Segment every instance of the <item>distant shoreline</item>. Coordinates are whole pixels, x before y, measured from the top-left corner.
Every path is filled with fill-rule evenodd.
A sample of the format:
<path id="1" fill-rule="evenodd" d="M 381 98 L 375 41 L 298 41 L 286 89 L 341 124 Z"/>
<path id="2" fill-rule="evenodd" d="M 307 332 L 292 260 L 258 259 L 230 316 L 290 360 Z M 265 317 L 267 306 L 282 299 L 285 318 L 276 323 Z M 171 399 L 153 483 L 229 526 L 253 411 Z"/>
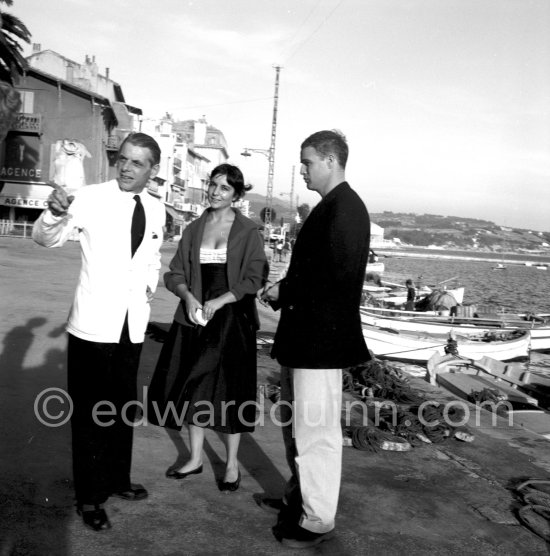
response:
<path id="1" fill-rule="evenodd" d="M 372 248 L 378 256 L 390 258 L 399 258 L 404 257 L 434 259 L 461 260 L 475 261 L 527 266 L 532 265 L 550 264 L 550 253 L 538 255 L 523 253 L 519 254 L 513 253 L 496 253 L 486 252 L 482 253 L 457 250 L 432 249 L 417 247 L 409 248 L 396 248 L 392 249 L 382 248 Z"/>

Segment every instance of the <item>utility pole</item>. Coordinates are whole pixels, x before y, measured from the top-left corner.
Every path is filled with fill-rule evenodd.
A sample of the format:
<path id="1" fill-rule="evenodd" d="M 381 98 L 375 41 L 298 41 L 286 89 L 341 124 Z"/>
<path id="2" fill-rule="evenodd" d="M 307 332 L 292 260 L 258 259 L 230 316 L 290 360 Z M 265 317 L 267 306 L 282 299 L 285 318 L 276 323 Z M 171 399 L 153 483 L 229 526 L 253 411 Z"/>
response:
<path id="1" fill-rule="evenodd" d="M 264 238 L 269 239 L 269 231 L 271 227 L 272 220 L 273 198 L 273 188 L 274 168 L 275 152 L 276 134 L 277 120 L 278 100 L 279 78 L 281 66 L 275 65 L 276 74 L 275 78 L 274 99 L 272 124 L 271 135 L 271 142 L 269 150 L 269 163 L 268 178 L 266 198 L 266 209 L 264 227 Z"/>

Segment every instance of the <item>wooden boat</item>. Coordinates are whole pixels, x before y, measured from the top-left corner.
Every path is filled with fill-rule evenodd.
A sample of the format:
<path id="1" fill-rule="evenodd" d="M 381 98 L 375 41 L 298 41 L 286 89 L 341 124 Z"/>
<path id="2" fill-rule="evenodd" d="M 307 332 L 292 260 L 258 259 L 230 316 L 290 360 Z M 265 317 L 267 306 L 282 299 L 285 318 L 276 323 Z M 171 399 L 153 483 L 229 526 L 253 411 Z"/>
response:
<path id="1" fill-rule="evenodd" d="M 393 308 L 398 308 L 406 303 L 407 299 L 407 290 L 401 284 L 393 284 L 382 280 L 381 285 L 373 286 L 368 284 L 364 284 L 363 291 L 372 295 L 377 301 L 382 302 L 387 306 Z M 459 305 L 463 302 L 465 287 L 450 289 L 445 289 L 444 291 L 452 295 Z M 416 291 L 416 303 L 431 294 L 434 290 L 426 285 Z"/>
<path id="2" fill-rule="evenodd" d="M 426 361 L 435 353 L 445 354 L 445 347 L 449 345 L 450 335 L 441 335 L 413 332 L 401 332 L 394 329 L 382 328 L 362 323 L 362 331 L 368 347 L 376 356 L 403 361 Z M 454 341 L 456 341 L 459 353 L 467 358 L 479 359 L 485 355 L 504 361 L 527 357 L 530 338 L 530 331 L 504 331 L 495 334 L 490 338 L 483 336 L 476 338 L 455 335 Z"/>
<path id="3" fill-rule="evenodd" d="M 430 382 L 439 385 L 457 397 L 471 401 L 473 393 L 480 393 L 487 389 L 495 395 L 496 403 L 481 403 L 482 407 L 497 411 L 501 405 L 508 408 L 506 416 L 512 423 L 523 427 L 550 440 L 550 412 L 539 406 L 539 399 L 533 394 L 533 388 L 526 383 L 511 376 L 506 368 L 511 366 L 503 363 L 486 358 L 476 361 L 467 358 L 448 355 L 433 354 L 427 364 Z"/>
<path id="4" fill-rule="evenodd" d="M 550 367 L 538 365 L 535 361 L 530 361 L 526 363 L 513 362 L 509 363 L 498 361 L 486 356 L 476 361 L 476 365 L 486 372 L 502 378 L 504 380 L 511 380 L 524 391 L 535 397 L 538 401 L 538 405 L 550 410 Z"/>
<path id="5" fill-rule="evenodd" d="M 462 336 L 477 336 L 505 330 L 529 330 L 531 334 L 530 349 L 534 351 L 550 351 L 550 324 L 533 320 L 527 320 L 518 318 L 505 321 L 495 319 L 467 318 L 429 314 L 421 312 L 401 312 L 404 314 L 397 316 L 387 315 L 376 308 L 361 307 L 361 319 L 364 324 L 406 332 L 417 332 L 442 335 L 453 332 Z"/>
<path id="6" fill-rule="evenodd" d="M 385 266 L 383 262 L 368 262 L 367 265 L 366 272 L 368 273 L 379 274 L 383 274 L 384 270 L 385 270 Z"/>

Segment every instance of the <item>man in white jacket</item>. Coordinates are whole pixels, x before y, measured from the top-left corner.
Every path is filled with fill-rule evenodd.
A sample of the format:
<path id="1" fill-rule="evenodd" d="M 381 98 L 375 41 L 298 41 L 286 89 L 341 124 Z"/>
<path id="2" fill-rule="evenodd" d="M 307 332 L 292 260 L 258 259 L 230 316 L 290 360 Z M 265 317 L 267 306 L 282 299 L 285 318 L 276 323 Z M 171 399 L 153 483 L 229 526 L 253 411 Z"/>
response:
<path id="1" fill-rule="evenodd" d="M 127 500 L 141 500 L 149 495 L 144 487 L 130 482 L 133 429 L 132 425 L 136 404 L 128 403 L 137 400 L 137 374 L 140 356 L 150 312 L 150 302 L 158 282 L 165 215 L 164 206 L 146 191 L 147 182 L 158 174 L 161 150 L 154 139 L 142 133 L 135 133 L 128 136 L 121 146 L 117 163 L 118 178 L 105 183 L 82 187 L 71 197 L 63 187 L 56 186 L 48 199 L 48 207 L 34 224 L 33 239 L 39 244 L 48 247 L 62 246 L 76 227 L 79 234 L 82 258 L 81 270 L 67 326 L 68 336 L 68 389 L 74 408 L 71 420 L 74 485 L 78 512 L 87 526 L 96 531 L 108 529 L 111 525 L 103 505 L 110 495 Z"/>

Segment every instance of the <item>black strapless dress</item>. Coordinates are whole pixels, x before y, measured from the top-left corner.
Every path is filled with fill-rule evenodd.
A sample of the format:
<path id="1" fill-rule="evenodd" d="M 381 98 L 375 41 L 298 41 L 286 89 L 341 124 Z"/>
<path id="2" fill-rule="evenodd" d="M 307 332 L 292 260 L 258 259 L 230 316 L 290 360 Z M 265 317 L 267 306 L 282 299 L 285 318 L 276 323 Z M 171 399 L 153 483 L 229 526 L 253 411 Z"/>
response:
<path id="1" fill-rule="evenodd" d="M 253 317 L 254 296 L 248 295 L 237 302 L 227 304 L 215 313 L 206 326 L 188 326 L 173 322 L 161 352 L 148 393 L 147 420 L 154 424 L 180 430 L 184 423 L 206 427 L 225 433 L 252 432 L 256 416 L 256 328 Z M 209 263 L 201 265 L 203 293 L 203 303 L 228 292 L 226 264 Z"/>

